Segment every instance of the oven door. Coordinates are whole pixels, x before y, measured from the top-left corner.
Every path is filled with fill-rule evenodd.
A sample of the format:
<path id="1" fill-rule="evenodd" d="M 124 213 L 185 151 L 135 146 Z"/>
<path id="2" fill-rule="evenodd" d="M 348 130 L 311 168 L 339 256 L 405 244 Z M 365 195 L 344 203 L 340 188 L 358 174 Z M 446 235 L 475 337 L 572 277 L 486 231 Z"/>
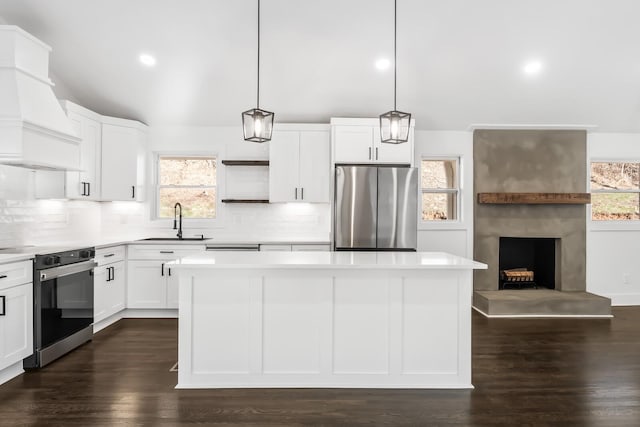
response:
<path id="1" fill-rule="evenodd" d="M 93 260 L 74 264 L 41 270 L 38 273 L 35 289 L 35 314 L 36 328 L 35 344 L 36 350 L 41 350 L 90 326 L 93 322 L 94 300 L 94 286 L 93 268 L 97 265 Z"/>

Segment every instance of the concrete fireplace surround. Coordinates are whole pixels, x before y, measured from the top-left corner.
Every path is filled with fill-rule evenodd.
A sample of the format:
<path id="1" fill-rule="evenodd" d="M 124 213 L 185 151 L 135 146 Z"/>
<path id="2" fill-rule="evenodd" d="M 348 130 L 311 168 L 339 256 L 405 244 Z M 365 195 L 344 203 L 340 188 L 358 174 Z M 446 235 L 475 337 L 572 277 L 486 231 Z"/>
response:
<path id="1" fill-rule="evenodd" d="M 474 271 L 474 307 L 487 315 L 524 316 L 610 316 L 610 299 L 586 293 L 586 205 L 576 205 L 477 204 L 477 194 L 487 192 L 540 193 L 585 193 L 587 185 L 587 156 L 586 131 L 576 130 L 475 130 L 474 135 L 474 259 L 487 264 L 489 269 Z M 560 239 L 556 251 L 556 290 L 498 290 L 499 282 L 498 258 L 500 237 L 531 237 Z"/>

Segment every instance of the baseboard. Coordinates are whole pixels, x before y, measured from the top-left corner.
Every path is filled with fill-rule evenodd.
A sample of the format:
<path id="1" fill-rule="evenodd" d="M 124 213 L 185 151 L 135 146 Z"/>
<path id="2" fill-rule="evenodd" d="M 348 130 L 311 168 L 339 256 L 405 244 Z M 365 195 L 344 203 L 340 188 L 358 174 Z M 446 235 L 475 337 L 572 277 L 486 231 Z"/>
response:
<path id="1" fill-rule="evenodd" d="M 640 294 L 635 293 L 633 294 L 605 294 L 603 295 L 611 299 L 611 306 L 635 306 L 640 305 Z"/>
<path id="2" fill-rule="evenodd" d="M 178 318 L 178 309 L 125 309 L 107 318 L 102 320 L 94 325 L 93 330 L 94 334 L 114 324 L 124 318 Z"/>
<path id="3" fill-rule="evenodd" d="M 122 313 L 125 311 L 123 310 L 119 312 L 112 315 L 107 318 L 102 320 L 99 322 L 94 324 L 93 331 L 94 334 L 100 331 L 122 319 Z"/>
<path id="4" fill-rule="evenodd" d="M 3 384 L 18 376 L 24 372 L 23 365 L 23 361 L 21 360 L 15 363 L 0 371 L 0 384 Z"/>
<path id="5" fill-rule="evenodd" d="M 613 318 L 613 315 L 561 315 L 539 314 L 533 314 L 511 315 L 490 315 L 477 308 L 474 306 L 472 306 L 473 309 L 488 318 L 581 318 L 606 319 Z"/>
<path id="6" fill-rule="evenodd" d="M 178 318 L 178 309 L 126 309 L 122 312 L 122 318 Z"/>

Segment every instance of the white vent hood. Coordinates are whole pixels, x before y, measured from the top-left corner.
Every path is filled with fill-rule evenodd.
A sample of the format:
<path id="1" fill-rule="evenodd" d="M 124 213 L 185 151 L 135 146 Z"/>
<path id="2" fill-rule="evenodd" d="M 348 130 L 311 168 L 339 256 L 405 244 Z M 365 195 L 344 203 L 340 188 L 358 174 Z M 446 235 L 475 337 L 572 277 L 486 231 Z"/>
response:
<path id="1" fill-rule="evenodd" d="M 75 131 L 54 94 L 52 88 L 53 84 L 48 77 L 48 67 L 50 47 L 23 30 L 16 26 L 0 25 L 0 164 L 6 164 L 34 169 L 80 170 L 80 139 L 76 136 Z"/>

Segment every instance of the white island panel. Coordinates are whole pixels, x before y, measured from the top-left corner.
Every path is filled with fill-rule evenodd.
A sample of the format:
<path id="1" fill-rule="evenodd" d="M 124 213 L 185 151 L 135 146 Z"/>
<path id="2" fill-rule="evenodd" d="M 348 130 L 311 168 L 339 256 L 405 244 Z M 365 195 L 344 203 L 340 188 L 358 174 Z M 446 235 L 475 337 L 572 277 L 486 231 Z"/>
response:
<path id="1" fill-rule="evenodd" d="M 192 286 L 192 293 L 193 307 L 190 319 L 192 335 L 191 339 L 192 369 L 195 374 L 249 374 L 250 370 L 249 353 L 251 318 L 251 290 L 252 284 L 248 277 L 230 278 L 211 287 L 206 278 L 196 277 Z"/>
<path id="2" fill-rule="evenodd" d="M 387 278 L 361 277 L 337 277 L 335 281 L 333 333 L 334 338 L 333 353 L 333 374 L 388 374 L 389 330 L 389 291 Z"/>
<path id="3" fill-rule="evenodd" d="M 299 277 L 285 275 L 277 277 L 266 277 L 264 282 L 263 305 L 263 370 L 264 374 L 318 374 L 322 371 L 321 357 L 327 317 L 328 300 L 332 282 L 330 278 L 319 278 L 309 277 L 301 281 Z"/>

